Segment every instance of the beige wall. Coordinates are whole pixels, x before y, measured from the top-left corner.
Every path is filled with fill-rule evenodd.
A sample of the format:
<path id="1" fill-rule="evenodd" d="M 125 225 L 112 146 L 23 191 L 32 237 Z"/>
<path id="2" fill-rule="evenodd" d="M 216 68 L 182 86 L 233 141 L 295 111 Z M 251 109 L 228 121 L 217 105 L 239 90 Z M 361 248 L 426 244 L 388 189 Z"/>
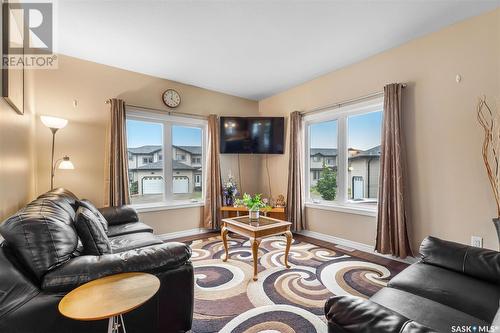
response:
<path id="1" fill-rule="evenodd" d="M 213 113 L 224 115 L 246 115 L 259 113 L 257 102 L 141 74 L 61 55 L 59 59 L 59 69 L 53 70 L 36 71 L 34 78 L 36 89 L 33 95 L 37 115 L 50 115 L 63 117 L 69 120 L 68 126 L 57 133 L 56 156 L 61 157 L 66 154 L 70 156 L 76 168 L 72 171 L 59 170 L 56 175 L 55 185 L 68 188 L 80 197 L 86 197 L 101 206 L 104 201 L 104 165 L 106 130 L 109 106 L 103 102 L 112 97 L 121 98 L 129 104 L 165 109 L 161 99 L 161 93 L 168 88 L 174 88 L 181 94 L 182 102 L 176 112 L 185 112 L 206 115 Z M 175 210 L 141 214 L 141 218 L 151 223 L 159 233 L 198 227 L 200 222 L 199 208 Z M 50 131 L 42 125 L 37 116 L 36 148 L 37 172 L 36 193 L 43 193 L 49 189 L 50 173 Z M 257 191 L 258 184 L 254 182 L 260 167 L 260 160 L 252 156 L 241 156 L 241 163 L 244 186 L 250 191 Z M 236 156 L 223 156 L 223 166 L 231 165 L 235 174 Z M 73 102 L 76 98 L 78 106 L 74 109 Z"/>
<path id="2" fill-rule="evenodd" d="M 7 104 L 3 98 L 0 98 L 0 222 L 15 212 L 33 198 L 34 192 L 34 181 L 35 177 L 34 172 L 33 146 L 34 138 L 34 121 L 35 117 L 30 98 L 26 98 L 25 115 L 19 115 Z M 27 72 L 25 75 L 25 93 L 28 95 L 32 88 L 31 83 L 31 73 Z"/>
<path id="3" fill-rule="evenodd" d="M 416 246 L 428 234 L 469 244 L 471 235 L 484 236 L 484 246 L 490 248 L 498 248 L 498 243 L 491 220 L 495 215 L 495 207 L 480 154 L 482 134 L 476 120 L 475 108 L 478 96 L 485 94 L 492 103 L 500 95 L 500 10 L 465 21 L 342 69 L 338 70 L 259 102 L 259 113 L 267 115 L 286 115 L 295 110 L 307 110 L 346 100 L 382 90 L 385 84 L 395 82 L 405 82 L 409 85 L 404 91 L 404 127 L 408 147 L 409 183 L 411 194 L 412 243 Z M 368 244 L 375 244 L 375 218 L 308 208 L 307 213 L 309 229 Z M 269 162 L 273 193 L 286 193 L 288 152 L 284 155 L 269 155 Z M 462 82 L 457 84 L 454 77 L 459 73 L 462 77 Z M 267 179 L 262 179 L 261 188 L 267 190 Z"/>

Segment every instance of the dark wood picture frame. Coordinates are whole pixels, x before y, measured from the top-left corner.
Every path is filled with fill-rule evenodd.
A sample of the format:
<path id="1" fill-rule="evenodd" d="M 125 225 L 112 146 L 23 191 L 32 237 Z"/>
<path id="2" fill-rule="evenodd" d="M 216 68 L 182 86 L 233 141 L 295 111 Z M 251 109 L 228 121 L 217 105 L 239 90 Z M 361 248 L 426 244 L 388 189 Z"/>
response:
<path id="1" fill-rule="evenodd" d="M 2 20 L 1 24 L 2 48 L 2 60 L 0 64 L 2 75 L 1 85 L 2 83 L 2 96 L 11 107 L 18 113 L 22 115 L 24 114 L 24 64 L 19 68 L 11 68 L 3 66 L 4 58 L 9 56 L 9 35 L 10 24 L 9 5 L 8 1 L 3 0 L 1 4 L 1 16 Z M 24 57 L 24 54 L 18 56 Z"/>

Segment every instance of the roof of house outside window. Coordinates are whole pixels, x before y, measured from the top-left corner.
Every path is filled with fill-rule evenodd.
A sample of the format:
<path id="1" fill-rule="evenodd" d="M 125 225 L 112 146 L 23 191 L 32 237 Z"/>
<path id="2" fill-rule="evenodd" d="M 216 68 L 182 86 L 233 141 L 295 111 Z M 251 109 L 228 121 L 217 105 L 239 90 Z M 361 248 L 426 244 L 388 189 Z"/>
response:
<path id="1" fill-rule="evenodd" d="M 135 155 L 144 154 L 152 154 L 163 149 L 161 145 L 146 145 L 144 146 L 132 148 L 128 148 L 128 152 Z M 174 147 L 187 152 L 193 155 L 201 155 L 202 153 L 202 147 L 200 146 L 179 146 L 173 145 L 173 147 Z"/>
<path id="2" fill-rule="evenodd" d="M 163 168 L 163 161 L 157 161 L 157 162 L 146 164 L 141 166 L 137 168 L 132 168 L 128 169 L 131 171 L 150 170 L 152 171 L 155 170 L 162 170 Z M 178 161 L 174 160 L 172 166 L 173 170 L 196 170 L 201 169 L 198 167 L 194 167 L 190 166 Z"/>
<path id="3" fill-rule="evenodd" d="M 348 158 L 369 157 L 379 157 L 380 155 L 381 146 L 379 145 L 374 147 L 367 150 L 362 150 L 354 149 L 350 148 L 349 150 L 355 154 Z M 310 148 L 310 156 L 316 156 L 318 155 L 326 157 L 337 157 L 337 149 L 333 148 Z"/>

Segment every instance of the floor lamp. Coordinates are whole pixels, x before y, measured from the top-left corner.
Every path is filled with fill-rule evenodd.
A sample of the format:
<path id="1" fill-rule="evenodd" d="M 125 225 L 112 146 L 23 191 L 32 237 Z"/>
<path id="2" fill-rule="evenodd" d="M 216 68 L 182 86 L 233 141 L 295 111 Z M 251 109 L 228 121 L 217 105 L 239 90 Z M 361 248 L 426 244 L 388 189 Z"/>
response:
<path id="1" fill-rule="evenodd" d="M 61 118 L 49 116 L 41 116 L 40 118 L 43 124 L 51 130 L 52 134 L 51 160 L 51 175 L 50 188 L 53 189 L 54 178 L 56 166 L 60 169 L 75 169 L 73 164 L 68 156 L 64 156 L 64 157 L 54 162 L 55 135 L 58 130 L 63 128 L 68 124 L 68 120 Z"/>

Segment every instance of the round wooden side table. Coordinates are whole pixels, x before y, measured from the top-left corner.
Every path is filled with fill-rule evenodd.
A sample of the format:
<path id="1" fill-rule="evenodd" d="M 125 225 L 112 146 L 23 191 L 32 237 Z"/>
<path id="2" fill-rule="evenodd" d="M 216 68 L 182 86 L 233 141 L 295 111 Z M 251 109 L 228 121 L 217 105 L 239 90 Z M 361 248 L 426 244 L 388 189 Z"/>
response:
<path id="1" fill-rule="evenodd" d="M 133 273 L 122 273 L 105 277 L 91 281 L 76 288 L 64 296 L 59 303 L 58 309 L 61 314 L 69 318 L 77 320 L 86 321 L 109 319 L 108 326 L 108 333 L 117 333 L 121 330 L 122 332 L 126 333 L 123 317 L 122 315 L 137 308 L 154 296 L 159 289 L 160 285 L 160 281 L 156 276 L 146 273 L 137 272 Z"/>

